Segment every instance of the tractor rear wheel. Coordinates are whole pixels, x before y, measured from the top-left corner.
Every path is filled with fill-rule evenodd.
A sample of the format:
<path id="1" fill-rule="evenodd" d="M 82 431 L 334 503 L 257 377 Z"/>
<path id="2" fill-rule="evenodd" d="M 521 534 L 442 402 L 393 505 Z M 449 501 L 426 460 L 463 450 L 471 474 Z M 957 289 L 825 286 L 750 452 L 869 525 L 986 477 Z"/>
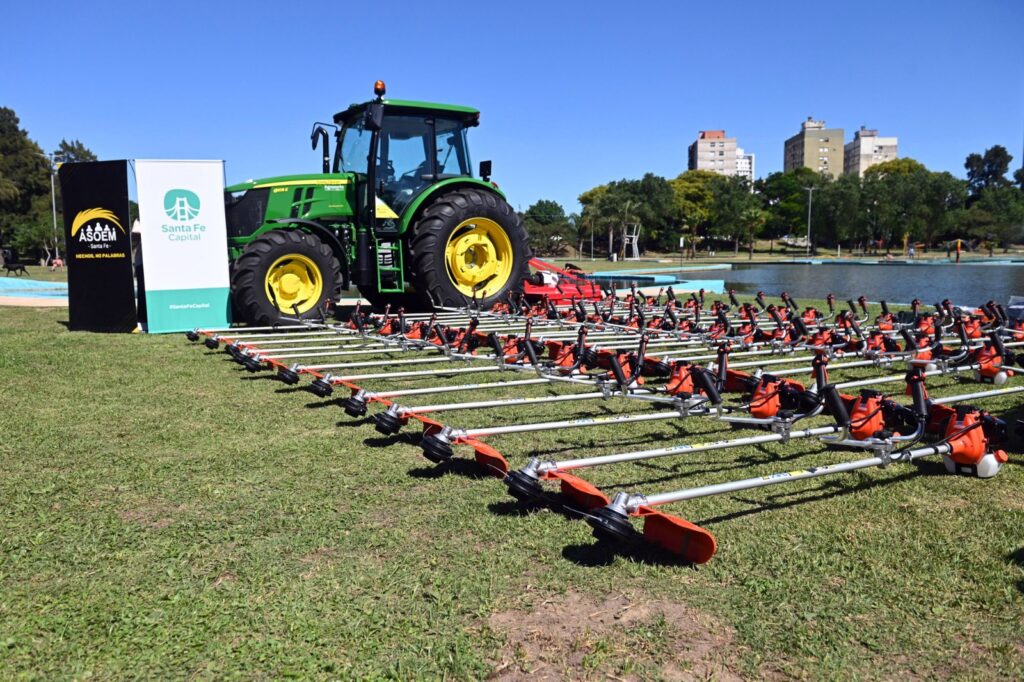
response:
<path id="1" fill-rule="evenodd" d="M 319 316 L 325 301 L 333 297 L 340 280 L 340 264 L 333 251 L 316 236 L 296 229 L 270 231 L 251 242 L 235 263 L 231 279 L 232 298 L 237 310 L 245 322 L 257 325 L 267 325 L 279 322 L 284 317 L 314 318 Z"/>
<path id="2" fill-rule="evenodd" d="M 505 299 L 508 292 L 521 290 L 524 278 L 529 274 L 528 263 L 531 256 L 526 232 L 518 215 L 500 195 L 482 189 L 464 188 L 441 195 L 424 211 L 414 227 L 412 246 L 414 284 L 423 301 L 445 306 L 462 306 L 474 300 L 485 308 Z"/>

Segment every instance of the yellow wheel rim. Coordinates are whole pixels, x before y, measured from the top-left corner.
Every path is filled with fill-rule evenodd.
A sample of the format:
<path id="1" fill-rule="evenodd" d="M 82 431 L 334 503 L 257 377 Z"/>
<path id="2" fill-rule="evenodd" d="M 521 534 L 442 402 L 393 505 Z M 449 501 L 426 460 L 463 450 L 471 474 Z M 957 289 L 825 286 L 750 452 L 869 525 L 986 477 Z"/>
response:
<path id="1" fill-rule="evenodd" d="M 285 314 L 293 314 L 296 308 L 300 314 L 309 311 L 317 305 L 323 292 L 323 278 L 319 268 L 313 260 L 301 254 L 289 254 L 274 261 L 266 272 L 265 287 L 268 298 L 273 302 L 276 297 L 277 305 Z"/>
<path id="2" fill-rule="evenodd" d="M 445 260 L 449 278 L 458 290 L 467 297 L 485 298 L 500 292 L 512 274 L 514 256 L 510 239 L 502 227 L 492 220 L 484 218 L 472 218 L 459 224 L 451 234 L 445 248 Z"/>

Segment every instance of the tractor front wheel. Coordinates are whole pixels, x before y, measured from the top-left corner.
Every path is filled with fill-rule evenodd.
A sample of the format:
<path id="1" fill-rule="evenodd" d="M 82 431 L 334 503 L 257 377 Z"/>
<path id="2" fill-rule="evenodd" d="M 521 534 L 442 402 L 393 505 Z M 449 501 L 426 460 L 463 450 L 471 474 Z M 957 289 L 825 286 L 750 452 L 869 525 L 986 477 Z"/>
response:
<path id="1" fill-rule="evenodd" d="M 330 247 L 314 235 L 295 229 L 270 231 L 251 242 L 235 263 L 231 279 L 232 296 L 236 309 L 246 322 L 257 325 L 274 324 L 287 317 L 318 318 L 325 301 L 333 296 L 340 280 L 340 264 Z"/>
<path id="2" fill-rule="evenodd" d="M 469 188 L 454 191 L 441 195 L 425 210 L 415 225 L 412 245 L 415 287 L 424 299 L 441 306 L 462 306 L 474 300 L 485 308 L 505 299 L 508 292 L 521 290 L 524 278 L 529 274 L 528 263 L 531 256 L 526 233 L 519 216 L 500 195 L 481 189 Z"/>

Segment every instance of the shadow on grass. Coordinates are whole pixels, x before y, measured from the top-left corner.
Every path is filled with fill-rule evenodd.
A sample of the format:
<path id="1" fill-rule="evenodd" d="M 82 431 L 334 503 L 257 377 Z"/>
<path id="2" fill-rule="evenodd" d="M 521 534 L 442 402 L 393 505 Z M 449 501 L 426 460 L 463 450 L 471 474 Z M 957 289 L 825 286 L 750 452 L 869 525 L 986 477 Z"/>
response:
<path id="1" fill-rule="evenodd" d="M 279 381 L 277 374 L 250 374 L 248 375 L 239 377 L 240 380 L 245 381 L 253 381 L 268 380 Z M 246 370 L 243 368 L 238 368 L 242 371 Z"/>
<path id="2" fill-rule="evenodd" d="M 1016 566 L 1024 568 L 1024 546 L 1007 555 L 1007 561 Z M 1024 594 L 1024 579 L 1022 579 L 1017 581 L 1016 585 L 1018 590 Z"/>
<path id="3" fill-rule="evenodd" d="M 1007 442 L 999 446 L 1005 450 L 1014 453 L 1024 453 L 1024 406 L 1019 406 L 996 415 L 1002 418 L 1007 422 L 1008 430 L 1008 437 Z"/>
<path id="4" fill-rule="evenodd" d="M 273 393 L 283 395 L 296 393 L 309 392 L 308 386 L 294 385 L 296 386 L 288 386 L 276 389 Z"/>
<path id="5" fill-rule="evenodd" d="M 427 465 L 408 470 L 408 475 L 413 478 L 420 479 L 438 479 L 448 475 L 457 475 L 474 479 L 493 478 L 480 468 L 475 460 L 455 457 L 443 463 L 435 465 Z"/>
<path id="6" fill-rule="evenodd" d="M 562 551 L 563 558 L 579 566 L 586 567 L 604 567 L 613 563 L 617 555 L 629 560 L 641 564 L 678 567 L 695 567 L 692 563 L 688 562 L 673 554 L 647 543 L 641 543 L 631 546 L 627 544 L 618 544 L 603 540 L 598 540 L 593 543 L 568 545 Z"/>
<path id="7" fill-rule="evenodd" d="M 544 511 L 550 511 L 570 519 L 579 519 L 583 517 L 583 512 L 566 504 L 560 494 L 552 491 L 545 491 L 543 494 L 529 501 L 519 500 L 512 498 L 489 503 L 487 507 L 489 511 L 497 516 L 514 518 L 527 516 Z"/>
<path id="8" fill-rule="evenodd" d="M 315 402 L 308 403 L 303 406 L 307 409 L 318 409 L 326 407 L 333 407 L 342 408 L 344 402 L 347 398 L 334 398 L 330 399 L 325 399 Z"/>
<path id="9" fill-rule="evenodd" d="M 395 435 L 385 435 L 371 436 L 367 437 L 362 441 L 365 446 L 373 448 L 385 448 L 397 444 L 415 445 L 417 441 L 413 440 L 408 434 L 397 434 Z M 373 423 L 371 418 L 367 423 Z"/>

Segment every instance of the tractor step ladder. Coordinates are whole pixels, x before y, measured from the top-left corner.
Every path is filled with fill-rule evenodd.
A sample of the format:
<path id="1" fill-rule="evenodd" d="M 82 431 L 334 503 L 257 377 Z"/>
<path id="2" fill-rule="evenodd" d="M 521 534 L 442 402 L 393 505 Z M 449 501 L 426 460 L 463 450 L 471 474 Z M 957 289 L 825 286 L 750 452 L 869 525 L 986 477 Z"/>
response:
<path id="1" fill-rule="evenodd" d="M 401 241 L 384 241 L 376 239 L 378 293 L 403 293 L 405 288 Z"/>

